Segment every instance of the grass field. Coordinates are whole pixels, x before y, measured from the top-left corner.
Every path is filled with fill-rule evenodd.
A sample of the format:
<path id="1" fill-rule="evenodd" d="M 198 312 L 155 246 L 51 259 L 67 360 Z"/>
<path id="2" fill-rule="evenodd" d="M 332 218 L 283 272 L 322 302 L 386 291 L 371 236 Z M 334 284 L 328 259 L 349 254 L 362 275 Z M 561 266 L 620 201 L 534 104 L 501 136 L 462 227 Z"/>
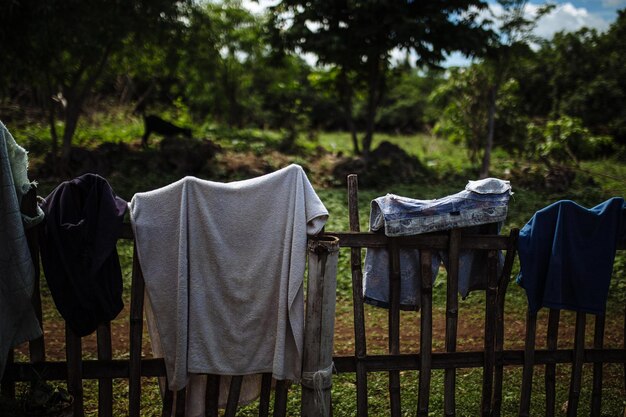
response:
<path id="1" fill-rule="evenodd" d="M 493 163 L 493 175 L 511 180 L 514 193 L 503 232 L 522 227 L 535 211 L 559 199 L 573 199 L 587 206 L 593 206 L 612 196 L 624 196 L 626 192 L 626 158 L 623 151 L 603 160 L 583 162 L 577 169 L 577 178 L 568 190 L 557 192 L 549 192 L 529 184 L 527 178 L 516 177 L 517 168 L 533 161 L 523 161 L 496 150 Z M 412 182 L 360 190 L 360 221 L 362 230 L 367 230 L 370 200 L 377 196 L 392 193 L 420 199 L 434 198 L 462 190 L 469 179 L 475 179 L 476 171 L 468 160 L 464 149 L 439 138 L 426 135 L 393 136 L 377 134 L 373 147 L 384 140 L 397 144 L 409 154 L 418 157 L 431 173 L 427 178 Z M 318 145 L 331 155 L 351 153 L 350 140 L 347 133 L 322 133 L 311 143 L 301 138 L 302 151 L 298 154 L 278 157 L 272 150 L 280 139 L 280 134 L 257 131 L 235 132 L 218 130 L 206 126 L 193 129 L 196 136 L 210 138 L 220 144 L 227 155 L 246 155 L 250 159 L 262 159 L 268 164 L 299 163 L 315 172 L 331 163 L 312 151 Z M 123 142 L 137 145 L 142 132 L 142 125 L 136 118 L 115 115 L 93 117 L 81 124 L 76 143 L 93 148 L 103 142 Z M 342 250 L 339 263 L 335 352 L 349 356 L 353 350 L 352 331 L 352 293 L 348 252 Z M 626 256 L 622 253 L 617 256 L 608 307 L 606 347 L 622 347 L 624 342 L 623 320 L 626 295 Z M 512 282 L 506 301 L 506 348 L 523 347 L 523 327 L 526 305 L 525 293 Z M 467 321 L 470 331 L 459 342 L 459 350 L 481 349 L 481 328 L 484 317 L 484 295 L 473 293 L 460 304 L 461 319 Z M 118 244 L 124 272 L 126 308 L 112 326 L 117 343 L 113 353 L 118 357 L 126 357 L 128 346 L 128 308 L 132 249 L 127 241 Z M 460 416 L 475 416 L 479 412 L 481 372 L 477 370 L 460 370 L 457 379 L 457 403 Z M 324 186 L 312 178 L 318 192 L 331 214 L 326 231 L 344 231 L 348 229 L 347 194 L 345 188 Z M 606 365 L 603 398 L 603 416 L 622 416 L 626 402 L 624 387 L 623 367 Z M 116 175 L 108 178 L 115 189 L 127 200 L 135 192 L 157 187 L 177 178 L 171 173 L 148 172 L 139 177 Z M 46 336 L 49 359 L 62 359 L 64 355 L 62 322 L 44 285 Z M 333 387 L 334 416 L 353 416 L 356 408 L 354 375 L 335 376 Z M 12 131 L 17 140 L 30 149 L 33 167 L 43 163 L 49 140 L 44 126 L 27 126 Z M 366 307 L 367 323 L 370 334 L 369 353 L 385 353 L 387 344 L 386 335 L 387 317 L 386 310 Z M 370 416 L 388 416 L 387 376 L 380 372 L 369 376 Z M 522 368 L 509 368 L 506 372 L 503 415 L 516 415 Z M 402 312 L 402 353 L 416 352 L 418 312 Z M 401 378 L 404 415 L 414 415 L 417 401 L 417 372 L 403 372 Z M 156 380 L 145 380 L 142 414 L 146 416 L 160 415 L 160 402 Z M 445 278 L 442 270 L 434 287 L 433 311 L 436 325 L 445 318 Z M 443 400 L 443 373 L 434 370 L 431 392 L 432 415 L 441 415 Z M 536 368 L 531 416 L 542 415 L 543 379 L 541 366 Z M 97 382 L 85 382 L 87 415 L 97 415 Z M 115 415 L 126 414 L 126 382 L 115 381 Z M 569 367 L 560 365 L 557 404 L 563 405 L 567 398 Z M 586 365 L 580 415 L 588 414 L 590 390 L 590 369 Z M 572 346 L 573 315 L 564 313 L 565 325 L 561 347 Z M 58 178 L 31 178 L 40 181 L 40 194 L 45 195 L 59 182 Z M 85 339 L 85 357 L 95 357 L 95 337 Z M 290 396 L 289 415 L 299 415 L 298 394 Z M 249 406 L 241 411 L 242 416 L 256 415 Z M 434 341 L 434 349 L 443 350 L 442 339 Z M 540 328 L 545 322 L 545 313 L 540 315 Z M 594 334 L 590 325 L 586 335 Z M 148 341 L 144 352 L 149 352 Z"/>

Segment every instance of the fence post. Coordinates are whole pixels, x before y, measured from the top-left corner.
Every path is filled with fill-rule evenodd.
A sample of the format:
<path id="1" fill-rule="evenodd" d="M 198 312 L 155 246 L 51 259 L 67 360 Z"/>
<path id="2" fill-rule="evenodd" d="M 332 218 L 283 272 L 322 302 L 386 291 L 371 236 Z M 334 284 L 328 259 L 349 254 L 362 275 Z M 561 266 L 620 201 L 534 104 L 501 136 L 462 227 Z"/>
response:
<path id="1" fill-rule="evenodd" d="M 332 376 L 333 365 L 332 361 L 336 292 L 336 276 L 339 247 L 339 241 L 337 237 L 321 236 L 309 240 L 308 277 L 306 304 L 302 378 L 302 392 L 301 413 L 302 417 L 325 416 L 330 416 Z"/>

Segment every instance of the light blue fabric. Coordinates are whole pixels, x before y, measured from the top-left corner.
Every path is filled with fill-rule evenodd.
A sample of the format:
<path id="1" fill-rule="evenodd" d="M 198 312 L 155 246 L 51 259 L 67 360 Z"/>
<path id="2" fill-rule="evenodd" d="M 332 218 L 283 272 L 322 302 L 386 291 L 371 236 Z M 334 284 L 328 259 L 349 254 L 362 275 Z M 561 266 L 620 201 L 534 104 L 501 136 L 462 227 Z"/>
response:
<path id="1" fill-rule="evenodd" d="M 39 337 L 41 330 L 33 308 L 31 299 L 34 287 L 35 273 L 25 235 L 19 203 L 23 194 L 31 187 L 25 175 L 27 164 L 26 151 L 17 145 L 6 127 L 0 121 L 0 380 L 3 374 L 8 354 L 11 349 L 21 343 Z"/>
<path id="2" fill-rule="evenodd" d="M 371 204 L 370 231 L 383 231 L 388 236 L 406 236 L 446 230 L 454 228 L 463 228 L 463 233 L 474 234 L 481 234 L 489 232 L 485 225 L 504 222 L 508 209 L 508 202 L 512 193 L 509 182 L 493 178 L 478 181 L 469 181 L 465 189 L 458 193 L 438 199 L 430 200 L 419 200 L 390 194 L 374 199 Z M 365 259 L 363 284 L 365 301 L 369 304 L 389 308 L 389 254 L 386 248 L 368 248 Z M 401 248 L 400 253 L 401 282 L 400 303 L 402 309 L 414 310 L 419 309 L 421 273 L 419 258 L 420 250 Z M 487 254 L 483 251 L 461 250 L 459 256 L 459 292 L 464 297 L 473 290 L 486 288 Z M 446 251 L 432 253 L 432 278 L 434 283 L 441 263 L 449 268 L 449 259 Z M 503 255 L 499 254 L 498 270 L 502 269 Z"/>
<path id="3" fill-rule="evenodd" d="M 538 211 L 520 231 L 518 246 L 521 270 L 516 281 L 526 290 L 530 311 L 536 313 L 542 306 L 559 309 L 566 309 L 597 314 L 604 314 L 617 243 L 624 238 L 624 230 L 626 226 L 626 204 L 623 198 L 612 198 L 590 209 L 583 207 L 572 201 L 566 200 L 557 202 Z"/>
<path id="4" fill-rule="evenodd" d="M 370 230 L 377 231 L 384 228 L 385 236 L 405 236 L 447 230 L 455 228 L 502 222 L 506 219 L 511 189 L 509 182 L 493 178 L 489 178 L 478 181 L 469 181 L 464 190 L 455 194 L 432 200 L 419 200 L 390 194 L 374 199 L 371 204 L 370 221 Z"/>

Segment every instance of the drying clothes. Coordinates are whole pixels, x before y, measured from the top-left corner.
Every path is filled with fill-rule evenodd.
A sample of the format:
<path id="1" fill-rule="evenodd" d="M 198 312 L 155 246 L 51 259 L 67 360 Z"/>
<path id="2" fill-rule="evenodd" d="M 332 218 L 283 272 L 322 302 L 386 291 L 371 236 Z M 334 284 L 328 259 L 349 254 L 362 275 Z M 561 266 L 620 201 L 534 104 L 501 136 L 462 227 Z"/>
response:
<path id="1" fill-rule="evenodd" d="M 368 304 L 384 308 L 390 308 L 390 267 L 391 263 L 389 258 L 390 252 L 383 248 L 367 248 L 364 266 L 363 283 L 364 301 Z M 404 310 L 416 310 L 420 307 L 421 280 L 420 251 L 416 249 L 399 248 L 400 268 L 400 308 Z M 435 281 L 441 262 L 441 257 L 437 251 L 432 251 L 431 271 L 432 281 Z"/>
<path id="2" fill-rule="evenodd" d="M 418 200 L 390 194 L 374 199 L 371 204 L 370 219 L 370 230 L 375 231 L 384 229 L 384 234 L 391 237 L 413 235 L 438 231 L 449 230 L 455 228 L 502 222 L 506 219 L 511 191 L 510 182 L 494 178 L 488 178 L 477 181 L 469 181 L 463 191 L 442 198 L 430 200 Z"/>
<path id="3" fill-rule="evenodd" d="M 604 314 L 617 243 L 620 237 L 624 238 L 624 230 L 626 226 L 626 206 L 623 198 L 612 198 L 595 207 L 587 209 L 570 200 L 559 201 L 538 211 L 520 231 L 518 246 L 521 269 L 516 281 L 526 290 L 530 311 L 536 313 L 542 306 L 559 309 L 566 309 L 596 314 Z"/>
<path id="4" fill-rule="evenodd" d="M 42 332 L 31 301 L 35 283 L 35 271 L 24 230 L 23 218 L 20 212 L 20 203 L 24 194 L 30 190 L 31 184 L 27 177 L 27 152 L 15 142 L 5 125 L 0 122 L 0 318 L 0 380 L 2 377 L 9 351 L 14 347 L 24 342 L 41 336 Z M 40 215 L 35 219 L 30 219 L 30 224 L 35 224 L 42 219 Z"/>
<path id="5" fill-rule="evenodd" d="M 64 182 L 52 191 L 44 200 L 41 206 L 46 215 L 40 234 L 41 255 L 44 272 L 56 307 L 71 329 L 79 336 L 84 336 L 93 332 L 99 324 L 113 320 L 123 308 L 122 295 L 122 277 L 116 245 L 127 206 L 126 202 L 115 194 L 106 180 L 96 174 L 85 174 L 73 180 Z"/>
<path id="6" fill-rule="evenodd" d="M 501 223 L 506 218 L 511 191 L 510 183 L 496 178 L 489 178 L 479 181 L 469 181 L 464 191 L 438 199 L 430 200 L 419 200 L 388 194 L 372 201 L 370 215 L 370 230 L 376 232 L 381 230 L 389 237 L 414 235 L 463 227 L 463 233 L 472 234 L 484 234 L 492 232 L 490 224 Z M 389 308 L 389 254 L 385 248 L 368 248 L 365 260 L 363 284 L 365 301 L 370 304 Z M 419 309 L 421 274 L 419 258 L 420 250 L 401 247 L 400 252 L 401 277 L 400 308 L 407 310 Z M 461 250 L 459 256 L 459 293 L 465 298 L 471 290 L 486 289 L 487 253 L 483 251 Z M 441 261 L 447 268 L 449 262 L 447 252 L 432 252 L 432 278 L 434 283 Z M 501 271 L 503 258 L 500 253 L 498 265 Z"/>
<path id="7" fill-rule="evenodd" d="M 131 222 L 134 229 L 138 254 L 154 319 L 159 340 L 155 341 L 163 352 L 170 389 L 178 390 L 186 386 L 191 374 L 246 375 L 269 372 L 277 379 L 300 380 L 303 345 L 303 278 L 305 267 L 307 236 L 319 233 L 329 215 L 300 166 L 291 165 L 276 172 L 257 178 L 225 184 L 188 177 L 157 190 L 136 194 L 131 201 Z"/>

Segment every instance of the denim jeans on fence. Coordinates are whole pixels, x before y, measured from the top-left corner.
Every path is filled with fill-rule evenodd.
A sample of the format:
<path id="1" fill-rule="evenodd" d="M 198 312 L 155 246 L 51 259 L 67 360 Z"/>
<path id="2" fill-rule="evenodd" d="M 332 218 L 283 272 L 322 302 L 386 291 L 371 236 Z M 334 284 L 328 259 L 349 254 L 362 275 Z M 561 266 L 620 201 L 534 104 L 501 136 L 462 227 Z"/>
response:
<path id="1" fill-rule="evenodd" d="M 500 226 L 506 217 L 511 190 L 509 182 L 492 178 L 478 181 L 470 181 L 464 191 L 438 199 L 430 200 L 417 200 L 390 194 L 374 199 L 371 204 L 370 223 L 370 231 L 383 231 L 388 236 L 406 236 L 459 228 L 464 228 L 462 233 L 473 234 L 489 233 L 489 224 L 498 223 L 498 233 Z M 366 251 L 364 274 L 364 296 L 367 303 L 378 306 L 388 308 L 389 304 L 389 254 L 386 248 L 370 248 Z M 415 310 L 419 307 L 421 274 L 418 249 L 400 248 L 401 285 L 400 303 L 402 309 Z M 471 290 L 486 289 L 487 255 L 486 251 L 461 250 L 459 258 L 459 292 L 464 298 Z M 432 253 L 432 278 L 434 283 L 441 263 L 448 269 L 449 261 L 447 251 L 437 251 Z M 503 256 L 499 253 L 498 262 L 498 271 L 502 268 Z"/>

